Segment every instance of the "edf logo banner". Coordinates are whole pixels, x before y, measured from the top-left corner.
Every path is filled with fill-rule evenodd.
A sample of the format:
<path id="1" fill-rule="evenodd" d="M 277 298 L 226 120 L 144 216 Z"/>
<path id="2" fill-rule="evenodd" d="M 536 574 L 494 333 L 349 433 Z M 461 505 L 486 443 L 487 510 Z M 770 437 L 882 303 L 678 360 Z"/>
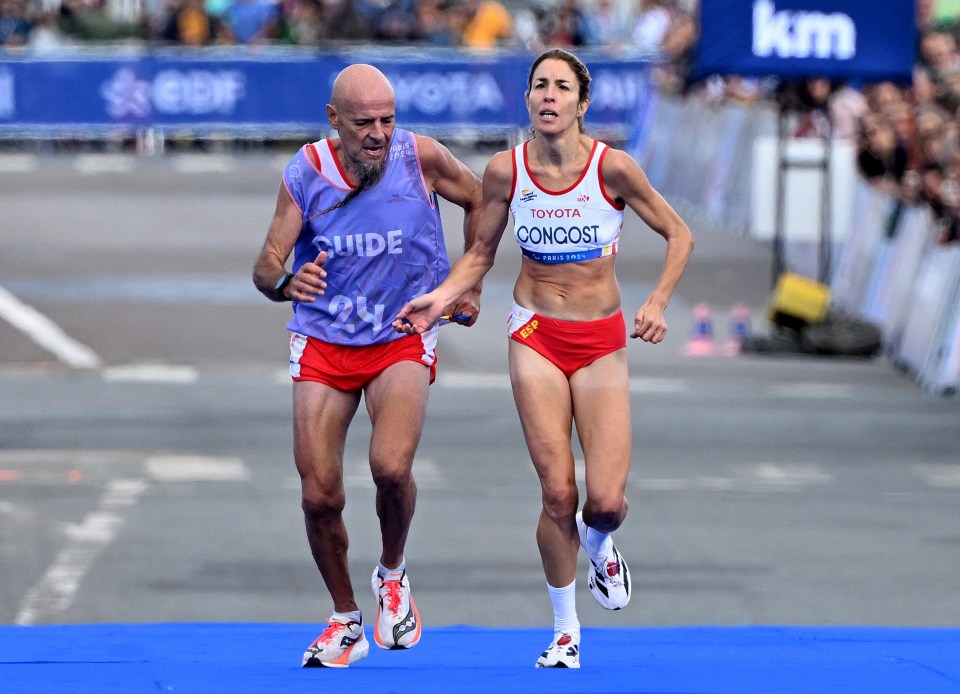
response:
<path id="1" fill-rule="evenodd" d="M 94 54 L 57 52 L 56 56 L 36 58 L 29 55 L 0 55 L 0 132 L 85 133 L 164 127 L 202 131 L 254 133 L 258 134 L 326 131 L 325 107 L 333 79 L 347 64 L 344 54 L 262 49 L 254 52 L 241 48 L 202 52 L 148 51 L 130 54 L 117 50 Z M 526 54 L 499 53 L 481 58 L 469 52 L 446 51 L 424 56 L 410 56 L 408 52 L 379 52 L 366 59 L 380 64 L 395 86 L 398 122 L 411 129 L 430 129 L 436 132 L 476 132 L 481 129 L 514 132 L 528 122 L 524 98 L 524 79 L 531 57 Z M 588 62 L 594 78 L 589 124 L 607 130 L 630 127 L 646 95 L 650 65 L 645 61 L 598 57 Z M 316 85 L 308 90 L 297 85 Z"/>
<path id="2" fill-rule="evenodd" d="M 821 77 L 870 81 L 890 80 L 905 83 L 910 81 L 916 57 L 916 30 L 913 0 L 887 0 L 881 4 L 873 0 L 702 0 L 700 10 L 701 31 L 694 66 L 695 79 L 721 74 L 791 78 Z"/>

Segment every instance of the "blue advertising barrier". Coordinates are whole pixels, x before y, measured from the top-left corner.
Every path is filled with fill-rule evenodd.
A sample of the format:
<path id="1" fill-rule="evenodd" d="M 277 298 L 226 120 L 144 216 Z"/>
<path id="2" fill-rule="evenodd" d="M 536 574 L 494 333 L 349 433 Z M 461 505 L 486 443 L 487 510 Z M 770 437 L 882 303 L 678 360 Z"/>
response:
<path id="1" fill-rule="evenodd" d="M 448 132 L 515 131 L 528 123 L 523 97 L 532 56 L 523 54 L 443 52 L 420 55 L 414 50 L 361 55 L 321 53 L 279 49 L 277 50 L 152 51 L 139 54 L 57 54 L 51 57 L 7 56 L 0 59 L 0 135 L 30 135 L 132 131 L 148 128 L 186 129 L 201 133 L 207 131 L 258 132 L 265 136 L 285 132 L 315 131 L 319 124 L 326 124 L 325 108 L 333 79 L 342 68 L 353 62 L 371 62 L 386 73 L 396 89 L 398 121 L 406 127 Z M 593 77 L 588 123 L 602 131 L 627 131 L 650 79 L 647 61 L 584 57 Z"/>
<path id="2" fill-rule="evenodd" d="M 730 74 L 792 78 L 823 77 L 841 80 L 858 80 L 866 82 L 888 80 L 910 83 L 916 56 L 916 26 L 914 0 L 887 0 L 880 4 L 872 0 L 702 0 L 700 7 L 701 30 L 694 61 L 694 80 L 718 74 Z"/>

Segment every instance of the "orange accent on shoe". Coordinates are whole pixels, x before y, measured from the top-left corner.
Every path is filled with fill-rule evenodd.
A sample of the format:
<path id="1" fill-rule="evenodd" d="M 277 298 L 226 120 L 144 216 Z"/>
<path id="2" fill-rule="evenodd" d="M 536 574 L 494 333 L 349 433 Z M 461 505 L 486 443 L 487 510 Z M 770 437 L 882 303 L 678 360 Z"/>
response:
<path id="1" fill-rule="evenodd" d="M 350 662 L 349 658 L 351 653 L 356 646 L 358 642 L 356 642 L 348 647 L 341 656 L 327 663 L 328 666 L 348 666 Z"/>

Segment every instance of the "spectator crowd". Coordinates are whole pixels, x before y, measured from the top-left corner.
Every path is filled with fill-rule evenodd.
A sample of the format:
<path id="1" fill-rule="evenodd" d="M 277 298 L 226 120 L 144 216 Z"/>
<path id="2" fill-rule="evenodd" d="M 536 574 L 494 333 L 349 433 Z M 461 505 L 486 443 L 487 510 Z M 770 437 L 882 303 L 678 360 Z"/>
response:
<path id="1" fill-rule="evenodd" d="M 792 135 L 803 137 L 843 138 L 855 141 L 858 170 L 868 181 L 895 196 L 903 205 L 928 204 L 937 217 L 943 242 L 959 240 L 960 229 L 960 0 L 917 0 L 918 59 L 911 84 L 840 84 L 816 78 L 789 85 L 729 75 L 691 86 L 686 79 L 696 39 L 696 13 L 699 0 L 0 0 L 0 52 L 49 49 L 86 43 L 123 40 L 185 47 L 288 45 L 330 48 L 368 43 L 489 50 L 497 48 L 536 51 L 549 47 L 600 49 L 611 55 L 655 57 L 655 77 L 660 90 L 683 97 L 694 96 L 724 103 L 753 104 L 784 98 L 798 116 Z"/>
<path id="2" fill-rule="evenodd" d="M 695 0 L 0 0 L 0 47 L 41 49 L 94 41 L 130 40 L 184 46 L 246 45 L 292 45 L 335 48 L 346 44 L 381 43 L 476 49 L 508 48 L 538 51 L 546 47 L 595 48 L 654 55 L 675 42 L 675 27 L 692 28 Z"/>
<path id="3" fill-rule="evenodd" d="M 960 241 L 960 94 L 960 51 L 957 46 L 960 29 L 956 14 L 937 14 L 935 2 L 922 0 L 918 3 L 921 29 L 918 48 L 918 59 L 911 85 L 884 83 L 866 85 L 859 90 L 860 98 L 855 107 L 857 116 L 855 137 L 858 169 L 870 182 L 894 195 L 900 203 L 895 209 L 895 216 L 905 205 L 928 204 L 939 224 L 941 242 Z"/>

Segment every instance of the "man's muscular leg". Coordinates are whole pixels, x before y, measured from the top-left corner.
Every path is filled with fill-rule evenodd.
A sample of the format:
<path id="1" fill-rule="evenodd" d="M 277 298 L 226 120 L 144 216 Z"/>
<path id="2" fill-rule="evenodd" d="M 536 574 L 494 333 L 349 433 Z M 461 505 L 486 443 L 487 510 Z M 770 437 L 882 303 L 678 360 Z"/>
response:
<path id="1" fill-rule="evenodd" d="M 369 455 L 372 474 L 377 489 L 376 505 L 380 523 L 383 547 L 380 561 L 385 567 L 392 568 L 398 566 L 404 558 L 404 549 L 415 508 L 417 491 L 412 469 L 414 458 L 424 424 L 429 384 L 429 369 L 422 364 L 411 361 L 402 361 L 389 367 L 369 384 L 365 394 L 365 401 L 373 426 Z"/>
<path id="2" fill-rule="evenodd" d="M 349 612 L 359 609 L 355 600 L 347 560 L 348 538 L 342 515 L 345 503 L 345 493 L 343 485 L 343 456 L 347 430 L 359 404 L 360 394 L 346 393 L 316 382 L 302 381 L 294 384 L 294 455 L 302 486 L 302 504 L 308 541 L 314 559 L 333 601 L 335 612 Z"/>

